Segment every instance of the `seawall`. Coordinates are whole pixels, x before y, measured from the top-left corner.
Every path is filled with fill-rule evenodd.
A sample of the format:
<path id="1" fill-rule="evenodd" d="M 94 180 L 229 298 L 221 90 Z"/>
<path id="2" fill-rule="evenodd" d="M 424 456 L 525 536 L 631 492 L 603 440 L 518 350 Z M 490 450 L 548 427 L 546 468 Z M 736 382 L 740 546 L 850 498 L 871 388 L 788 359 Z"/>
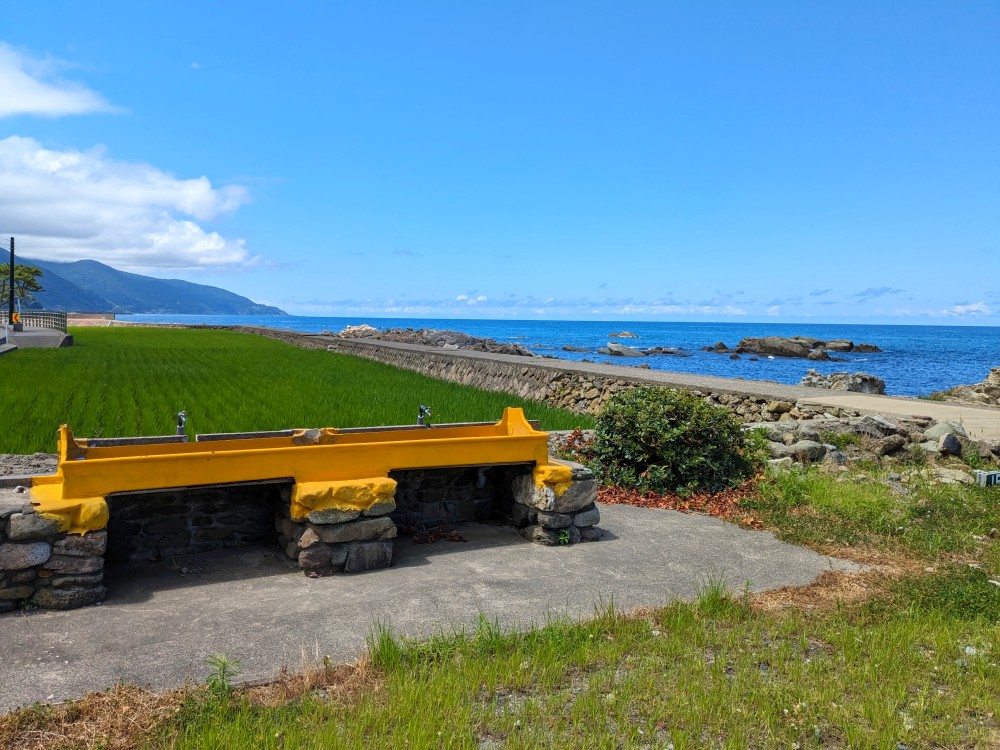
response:
<path id="1" fill-rule="evenodd" d="M 321 349 L 356 356 L 413 371 L 436 378 L 498 392 L 509 393 L 581 413 L 596 415 L 614 393 L 641 385 L 651 385 L 688 389 L 716 404 L 724 406 L 747 422 L 779 420 L 785 414 L 790 418 L 827 411 L 837 416 L 883 411 L 876 406 L 857 408 L 823 404 L 827 392 L 812 388 L 786 385 L 768 381 L 754 381 L 677 373 L 633 367 L 484 353 L 464 350 L 443 350 L 439 348 L 362 339 L 347 339 L 321 334 L 307 334 L 260 327 L 239 326 L 228 329 L 281 340 L 304 348 Z M 919 412 L 925 402 L 874 396 L 869 398 L 913 404 L 915 413 Z"/>

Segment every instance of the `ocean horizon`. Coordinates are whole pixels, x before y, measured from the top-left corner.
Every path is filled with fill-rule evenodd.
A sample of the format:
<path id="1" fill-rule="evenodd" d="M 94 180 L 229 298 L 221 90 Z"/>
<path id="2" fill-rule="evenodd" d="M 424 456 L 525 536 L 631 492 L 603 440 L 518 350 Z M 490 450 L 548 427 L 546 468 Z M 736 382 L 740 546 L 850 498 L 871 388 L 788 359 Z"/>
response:
<path id="1" fill-rule="evenodd" d="M 772 323 L 512 320 L 298 316 L 180 315 L 118 315 L 122 321 L 218 325 L 253 325 L 307 333 L 338 332 L 348 325 L 368 324 L 380 328 L 428 328 L 453 330 L 502 342 L 523 344 L 537 354 L 573 361 L 583 360 L 622 365 L 649 364 L 650 369 L 797 384 L 811 368 L 823 373 L 864 371 L 884 379 L 888 395 L 922 396 L 960 384 L 981 382 L 993 366 L 1000 365 L 1000 327 L 957 326 Z M 743 337 L 799 335 L 826 340 L 842 339 L 877 345 L 883 352 L 832 354 L 848 361 L 830 362 L 761 357 L 756 362 L 745 355 L 735 360 L 726 355 L 701 350 L 720 341 L 733 349 Z M 689 356 L 653 355 L 638 359 L 597 354 L 596 349 L 612 341 L 639 348 L 676 347 Z M 627 330 L 637 338 L 617 339 L 609 335 Z M 563 351 L 564 345 L 588 350 L 583 352 Z"/>

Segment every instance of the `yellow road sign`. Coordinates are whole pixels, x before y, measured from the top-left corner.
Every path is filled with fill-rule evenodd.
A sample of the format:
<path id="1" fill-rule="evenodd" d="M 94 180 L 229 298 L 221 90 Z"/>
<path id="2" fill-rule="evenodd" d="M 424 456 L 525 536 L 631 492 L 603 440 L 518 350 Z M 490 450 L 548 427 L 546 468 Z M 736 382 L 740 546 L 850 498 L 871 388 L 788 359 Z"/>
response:
<path id="1" fill-rule="evenodd" d="M 21 323 L 21 317 L 19 312 L 14 312 L 12 316 L 11 323 L 13 324 L 17 324 Z"/>

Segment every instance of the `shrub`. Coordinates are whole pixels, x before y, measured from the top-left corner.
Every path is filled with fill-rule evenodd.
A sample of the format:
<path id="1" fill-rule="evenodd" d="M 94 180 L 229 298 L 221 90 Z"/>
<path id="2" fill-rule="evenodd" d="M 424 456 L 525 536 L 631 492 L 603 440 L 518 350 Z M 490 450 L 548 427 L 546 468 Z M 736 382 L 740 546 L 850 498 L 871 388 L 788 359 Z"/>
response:
<path id="1" fill-rule="evenodd" d="M 738 484 L 753 474 L 761 461 L 758 440 L 744 432 L 735 417 L 723 408 L 712 406 L 690 392 L 659 387 L 641 387 L 622 392 L 611 398 L 598 418 L 593 454 L 595 468 L 604 483 L 662 493 L 669 492 L 690 493 L 694 491 L 716 492 Z"/>

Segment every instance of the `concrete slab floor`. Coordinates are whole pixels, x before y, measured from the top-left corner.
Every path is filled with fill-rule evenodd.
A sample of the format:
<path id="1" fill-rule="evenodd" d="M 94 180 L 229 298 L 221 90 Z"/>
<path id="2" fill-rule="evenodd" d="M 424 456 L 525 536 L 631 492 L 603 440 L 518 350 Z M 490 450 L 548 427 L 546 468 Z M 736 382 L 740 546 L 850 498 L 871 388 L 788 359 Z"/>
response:
<path id="1" fill-rule="evenodd" d="M 292 669 L 318 664 L 326 654 L 336 662 L 353 661 L 365 648 L 365 637 L 375 622 L 385 622 L 399 634 L 417 637 L 474 625 L 481 614 L 508 628 L 542 624 L 551 617 L 585 618 L 612 600 L 618 609 L 661 605 L 675 598 L 692 598 L 707 579 L 721 576 L 734 591 L 757 591 L 812 582 L 823 570 L 859 570 L 860 566 L 777 541 L 770 533 L 748 531 L 710 517 L 622 506 L 601 506 L 603 541 L 551 549 L 527 543 L 511 528 L 473 524 L 457 527 L 468 542 L 441 541 L 415 546 L 407 536 L 397 540 L 392 568 L 359 575 L 309 579 L 269 548 L 236 550 L 157 566 L 109 568 L 105 580 L 109 592 L 104 605 L 63 612 L 40 611 L 0 615 L 0 710 L 75 697 L 125 681 L 162 690 L 207 677 L 207 656 L 218 652 L 241 661 L 241 679 L 274 678 L 284 664 Z"/>

